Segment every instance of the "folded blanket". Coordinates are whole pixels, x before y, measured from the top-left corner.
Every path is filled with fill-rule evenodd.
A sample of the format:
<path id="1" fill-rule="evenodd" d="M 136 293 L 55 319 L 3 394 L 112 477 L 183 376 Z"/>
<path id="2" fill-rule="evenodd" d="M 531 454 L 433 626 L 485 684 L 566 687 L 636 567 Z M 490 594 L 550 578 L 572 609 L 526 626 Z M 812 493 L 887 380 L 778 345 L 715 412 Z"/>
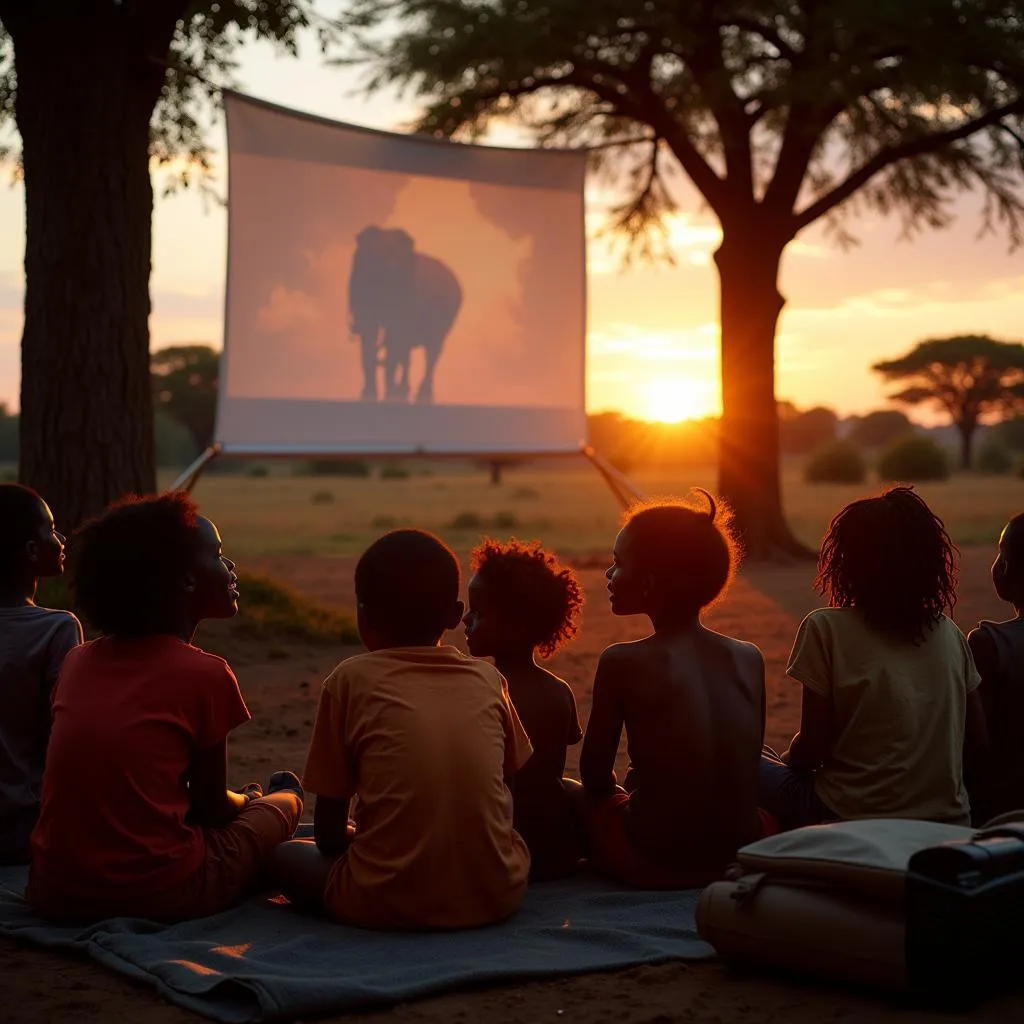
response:
<path id="1" fill-rule="evenodd" d="M 282 899 L 263 895 L 217 916 L 168 926 L 139 919 L 117 918 L 86 928 L 55 927 L 38 918 L 22 899 L 25 869 L 0 869 L 0 934 L 60 950 L 85 952 L 100 963 L 149 984 L 172 1002 L 222 1022 L 251 1022 L 319 1016 L 405 1000 L 480 983 L 566 975 L 681 959 L 706 959 L 714 951 L 697 937 L 694 918 L 698 892 L 628 892 L 590 877 L 530 886 L 521 910 L 505 924 L 454 933 L 377 933 L 301 917 Z"/>

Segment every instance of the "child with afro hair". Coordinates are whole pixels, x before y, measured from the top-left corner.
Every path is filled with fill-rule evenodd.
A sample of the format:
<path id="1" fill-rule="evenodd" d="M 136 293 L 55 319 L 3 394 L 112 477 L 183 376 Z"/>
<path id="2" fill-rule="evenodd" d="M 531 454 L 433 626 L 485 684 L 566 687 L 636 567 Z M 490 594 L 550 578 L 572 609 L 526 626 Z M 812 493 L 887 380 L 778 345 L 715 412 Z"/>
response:
<path id="1" fill-rule="evenodd" d="M 586 797 L 591 863 L 599 870 L 629 885 L 656 890 L 698 887 L 722 876 L 738 848 L 759 837 L 762 831 L 756 800 L 758 769 L 764 733 L 764 662 L 758 647 L 714 632 L 701 623 L 701 613 L 722 596 L 736 569 L 737 549 L 727 509 L 701 490 L 708 506 L 702 509 L 676 500 L 645 505 L 631 512 L 617 538 L 607 578 L 611 610 L 616 616 L 647 615 L 654 633 L 639 641 L 612 645 L 601 655 L 593 688 L 592 707 L 579 767 Z M 618 787 L 614 767 L 623 727 L 626 732 L 630 765 L 622 787 Z"/>
<path id="2" fill-rule="evenodd" d="M 514 778 L 514 828 L 524 837 L 532 856 L 531 879 L 548 880 L 568 875 L 577 868 L 582 852 L 582 838 L 574 809 L 573 791 L 580 788 L 573 780 L 563 779 L 567 748 L 582 739 L 573 692 L 565 681 L 538 665 L 536 658 L 547 659 L 575 634 L 584 596 L 574 572 L 561 564 L 537 543 L 525 543 L 514 539 L 504 544 L 487 539 L 470 554 L 474 574 L 468 586 L 469 608 L 464 620 L 469 651 L 476 657 L 490 657 L 507 681 L 510 698 L 531 741 L 535 753 Z"/>

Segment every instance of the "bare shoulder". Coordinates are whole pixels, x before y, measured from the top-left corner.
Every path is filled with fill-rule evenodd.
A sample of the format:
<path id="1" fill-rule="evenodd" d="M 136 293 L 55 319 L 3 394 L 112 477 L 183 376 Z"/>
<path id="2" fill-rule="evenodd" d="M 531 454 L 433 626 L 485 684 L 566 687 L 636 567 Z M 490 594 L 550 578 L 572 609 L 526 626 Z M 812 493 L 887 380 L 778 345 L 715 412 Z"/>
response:
<path id="1" fill-rule="evenodd" d="M 724 635 L 710 630 L 705 630 L 706 641 L 730 653 L 739 665 L 745 668 L 758 669 L 763 668 L 764 662 L 763 654 L 755 644 Z"/>
<path id="2" fill-rule="evenodd" d="M 599 668 L 615 671 L 625 667 L 632 667 L 647 661 L 652 655 L 649 640 L 639 640 L 637 641 L 617 643 L 605 648 L 599 658 Z"/>

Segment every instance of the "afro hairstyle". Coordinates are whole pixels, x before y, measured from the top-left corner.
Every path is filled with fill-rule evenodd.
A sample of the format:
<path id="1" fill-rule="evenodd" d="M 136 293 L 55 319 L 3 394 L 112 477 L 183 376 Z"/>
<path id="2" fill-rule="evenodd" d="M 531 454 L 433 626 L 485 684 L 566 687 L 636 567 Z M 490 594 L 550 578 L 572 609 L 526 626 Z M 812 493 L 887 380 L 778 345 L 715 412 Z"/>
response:
<path id="1" fill-rule="evenodd" d="M 515 617 L 523 625 L 532 644 L 542 658 L 548 658 L 577 633 L 577 621 L 584 601 L 582 588 L 572 569 L 562 565 L 536 541 L 528 543 L 512 539 L 506 544 L 487 538 L 471 552 L 471 569 L 493 589 L 494 599 L 505 614 Z"/>
<path id="2" fill-rule="evenodd" d="M 197 507 L 187 495 L 179 492 L 155 496 L 129 496 L 111 505 L 105 511 L 80 527 L 74 538 L 71 585 L 79 609 L 88 622 L 101 634 L 132 637 L 165 631 L 177 625 L 182 601 L 180 583 L 197 547 Z"/>

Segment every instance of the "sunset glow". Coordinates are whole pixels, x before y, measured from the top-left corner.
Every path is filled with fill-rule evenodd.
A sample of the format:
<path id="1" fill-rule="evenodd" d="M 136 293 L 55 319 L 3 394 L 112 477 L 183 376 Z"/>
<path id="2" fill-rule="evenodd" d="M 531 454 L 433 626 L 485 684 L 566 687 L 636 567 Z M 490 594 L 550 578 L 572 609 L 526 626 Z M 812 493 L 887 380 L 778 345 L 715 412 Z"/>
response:
<path id="1" fill-rule="evenodd" d="M 644 419 L 664 423 L 676 423 L 709 415 L 712 410 L 707 398 L 708 387 L 707 382 L 677 377 L 652 379 L 645 388 L 645 404 L 641 412 Z"/>

